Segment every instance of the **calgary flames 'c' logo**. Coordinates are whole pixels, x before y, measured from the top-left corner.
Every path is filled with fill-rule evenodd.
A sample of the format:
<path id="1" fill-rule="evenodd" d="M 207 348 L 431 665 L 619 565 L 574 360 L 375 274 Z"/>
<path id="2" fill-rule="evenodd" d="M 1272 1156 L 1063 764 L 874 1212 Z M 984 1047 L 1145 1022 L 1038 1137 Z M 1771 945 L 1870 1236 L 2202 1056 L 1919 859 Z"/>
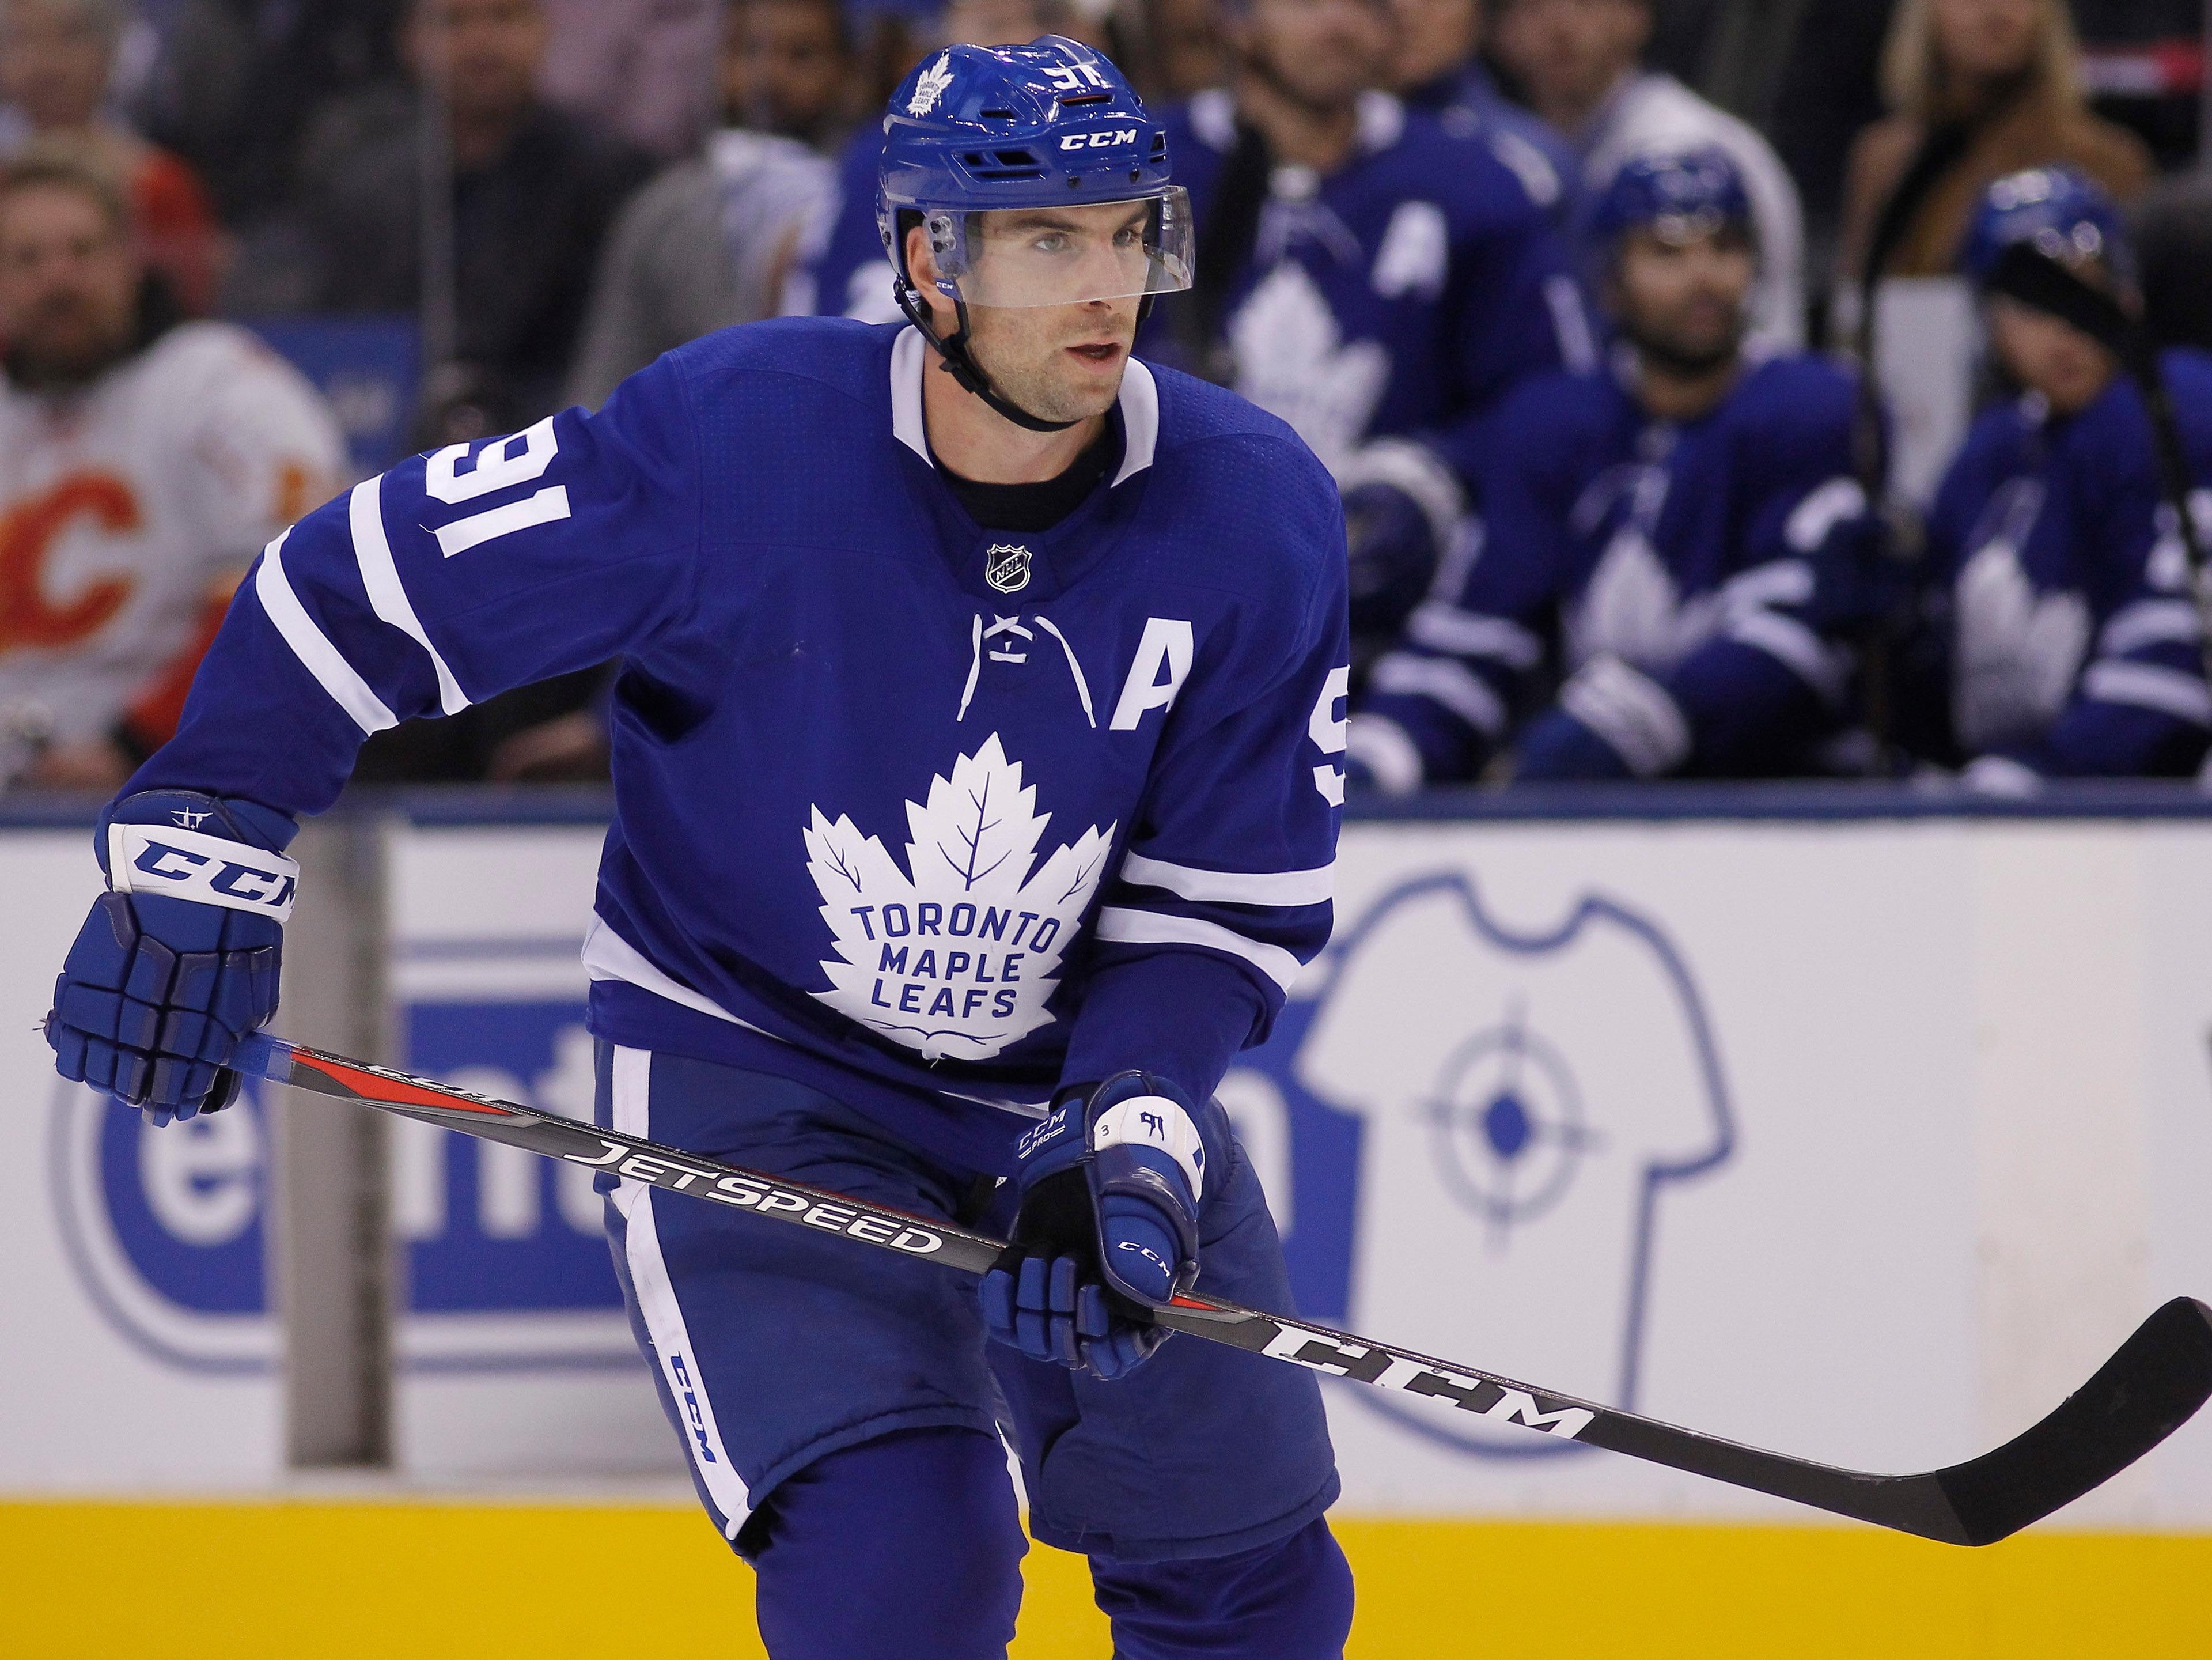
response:
<path id="1" fill-rule="evenodd" d="M 137 529 L 141 521 L 138 504 L 128 484 L 110 474 L 88 473 L 70 476 L 43 493 L 15 504 L 0 516 L 0 652 L 27 647 L 60 647 L 80 642 L 104 626 L 126 602 L 135 584 L 126 576 L 110 576 L 91 583 L 67 603 L 57 605 L 47 595 L 44 584 L 45 567 L 53 544 L 72 520 L 88 516 L 104 531 L 121 532 Z"/>

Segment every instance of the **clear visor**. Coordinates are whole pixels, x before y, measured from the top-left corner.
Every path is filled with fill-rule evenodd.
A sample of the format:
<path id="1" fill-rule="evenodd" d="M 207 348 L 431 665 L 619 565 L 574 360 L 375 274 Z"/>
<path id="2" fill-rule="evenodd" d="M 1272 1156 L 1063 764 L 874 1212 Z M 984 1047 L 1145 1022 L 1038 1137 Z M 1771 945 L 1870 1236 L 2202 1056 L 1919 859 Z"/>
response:
<path id="1" fill-rule="evenodd" d="M 1188 193 L 1174 185 L 1161 194 L 1116 202 L 969 212 L 933 210 L 923 220 L 941 275 L 953 282 L 969 306 L 1002 307 L 1058 307 L 1180 291 L 1192 285 L 1194 238 Z"/>

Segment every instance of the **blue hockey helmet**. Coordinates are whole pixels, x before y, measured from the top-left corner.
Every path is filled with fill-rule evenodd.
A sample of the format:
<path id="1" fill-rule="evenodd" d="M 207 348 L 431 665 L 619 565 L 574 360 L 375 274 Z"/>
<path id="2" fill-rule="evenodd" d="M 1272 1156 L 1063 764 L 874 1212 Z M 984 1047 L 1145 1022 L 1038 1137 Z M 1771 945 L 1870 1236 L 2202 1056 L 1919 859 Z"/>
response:
<path id="1" fill-rule="evenodd" d="M 1620 168 L 1591 210 L 1590 229 L 1595 245 L 1608 248 L 1631 230 L 1648 230 L 1670 244 L 1691 241 L 1734 226 L 1749 234 L 1753 228 L 1751 203 L 1741 170 L 1725 151 L 1711 146 L 1685 151 L 1649 152 L 1633 156 Z"/>
<path id="2" fill-rule="evenodd" d="M 1978 284 L 1987 285 L 2008 249 L 2023 243 L 2050 260 L 2071 267 L 2095 261 L 2119 286 L 2131 288 L 2135 283 L 2135 261 L 2118 208 L 2110 196 L 2087 175 L 2070 167 L 2053 166 L 2019 171 L 1995 180 L 1983 194 L 1967 232 L 1960 261 L 1966 273 Z"/>
<path id="3" fill-rule="evenodd" d="M 953 45 L 923 62 L 895 91 L 884 122 L 885 142 L 878 192 L 878 230 L 903 292 L 915 287 L 906 258 L 907 214 L 918 216 L 937 262 L 939 290 L 957 304 L 1011 307 L 1063 305 L 1176 291 L 1190 286 L 1194 239 L 1187 193 L 1170 182 L 1167 135 L 1115 66 L 1089 46 L 1048 34 L 1023 46 Z M 1066 226 L 1056 234 L 1032 234 L 1027 214 L 1122 204 L 1146 204 L 1144 218 L 1109 235 L 1091 235 Z M 994 237 L 981 214 L 1024 210 L 1023 234 Z"/>

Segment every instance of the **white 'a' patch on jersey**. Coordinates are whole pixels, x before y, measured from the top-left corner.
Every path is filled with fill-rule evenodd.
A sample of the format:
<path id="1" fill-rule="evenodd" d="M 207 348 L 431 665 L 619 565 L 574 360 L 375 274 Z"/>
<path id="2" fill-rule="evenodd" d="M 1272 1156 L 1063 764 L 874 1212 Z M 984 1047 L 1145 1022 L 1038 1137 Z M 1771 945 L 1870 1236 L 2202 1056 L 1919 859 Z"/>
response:
<path id="1" fill-rule="evenodd" d="M 1116 827 L 1091 828 L 1038 863 L 1036 854 L 1050 815 L 1036 812 L 1036 795 L 994 733 L 973 755 L 960 755 L 946 776 L 933 776 L 924 803 L 907 802 L 909 836 L 903 870 L 878 837 L 864 835 L 847 816 L 831 821 L 817 805 L 805 835 L 809 866 L 837 956 L 820 962 L 832 988 L 813 994 L 844 1016 L 933 1060 L 987 1060 L 1045 1024 L 1060 964 L 1100 879 Z"/>

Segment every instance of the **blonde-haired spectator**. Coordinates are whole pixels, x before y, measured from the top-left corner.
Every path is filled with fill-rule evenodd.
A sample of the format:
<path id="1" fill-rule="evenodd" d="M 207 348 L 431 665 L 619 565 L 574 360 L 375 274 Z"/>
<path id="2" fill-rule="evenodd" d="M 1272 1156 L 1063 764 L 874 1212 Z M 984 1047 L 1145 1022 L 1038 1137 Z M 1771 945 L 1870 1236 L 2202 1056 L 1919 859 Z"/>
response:
<path id="1" fill-rule="evenodd" d="M 2081 82 L 2078 44 L 2065 0 L 1899 0 L 1884 49 L 1881 81 L 1891 115 L 1861 132 L 1850 152 L 1844 197 L 1842 267 L 1849 280 L 1861 277 L 1877 224 L 1898 188 L 1915 170 L 1925 173 L 1879 275 L 1921 277 L 1952 272 L 1974 206 L 1995 179 L 2026 168 L 2063 163 L 2079 167 L 2124 202 L 2141 193 L 2154 175 L 2153 159 L 2139 138 L 2090 112 Z"/>
<path id="2" fill-rule="evenodd" d="M 180 158 L 149 143 L 116 118 L 108 105 L 117 54 L 131 13 L 123 0 L 0 0 L 0 98 L 15 113 L 18 137 L 37 141 L 46 151 L 67 146 L 123 184 L 131 208 L 136 237 L 147 265 L 166 282 L 171 298 L 187 313 L 204 314 L 210 308 L 219 276 L 221 239 L 206 192 L 198 175 Z"/>

